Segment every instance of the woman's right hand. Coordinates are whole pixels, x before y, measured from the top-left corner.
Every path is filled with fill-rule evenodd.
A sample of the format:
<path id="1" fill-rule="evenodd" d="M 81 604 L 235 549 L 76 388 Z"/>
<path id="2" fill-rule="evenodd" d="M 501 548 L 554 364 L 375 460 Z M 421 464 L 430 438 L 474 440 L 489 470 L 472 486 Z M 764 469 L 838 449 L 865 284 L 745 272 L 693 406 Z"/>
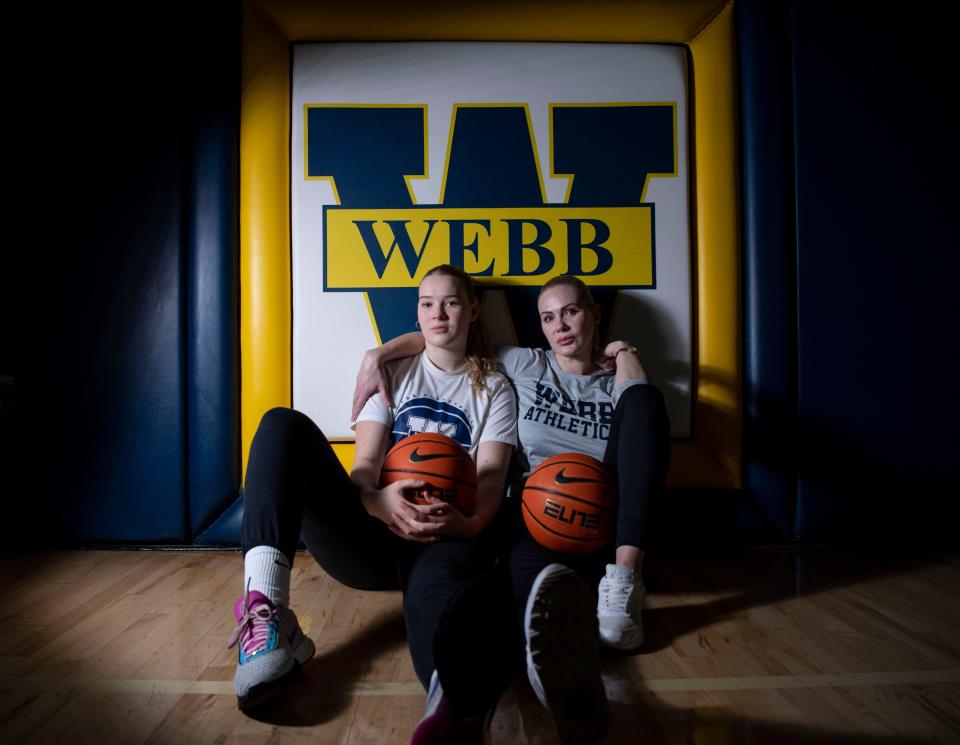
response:
<path id="1" fill-rule="evenodd" d="M 372 349 L 365 352 L 361 365 L 356 377 L 355 387 L 352 405 L 351 420 L 355 421 L 369 398 L 379 392 L 387 406 L 392 406 L 393 402 L 387 374 L 383 364 L 384 360 L 379 349 Z"/>
<path id="2" fill-rule="evenodd" d="M 434 514 L 439 515 L 443 509 L 443 505 L 415 505 L 410 500 L 416 492 L 426 486 L 426 481 L 415 479 L 406 479 L 394 482 L 379 490 L 372 490 L 363 495 L 362 500 L 368 513 L 385 523 L 394 533 L 407 540 L 427 543 L 439 540 Z"/>

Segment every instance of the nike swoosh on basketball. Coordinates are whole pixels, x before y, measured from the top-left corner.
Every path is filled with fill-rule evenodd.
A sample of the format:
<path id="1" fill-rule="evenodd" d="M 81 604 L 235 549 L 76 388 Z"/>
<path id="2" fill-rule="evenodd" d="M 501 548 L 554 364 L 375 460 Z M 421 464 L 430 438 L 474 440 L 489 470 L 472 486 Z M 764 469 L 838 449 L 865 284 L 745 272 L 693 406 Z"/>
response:
<path id="1" fill-rule="evenodd" d="M 569 477 L 565 475 L 565 469 L 561 469 L 555 476 L 555 483 L 560 484 L 585 483 L 604 483 L 603 480 L 575 477 Z"/>
<path id="2" fill-rule="evenodd" d="M 443 453 L 437 454 L 425 454 L 423 455 L 419 454 L 419 448 L 417 447 L 410 453 L 409 458 L 410 462 L 417 463 L 436 459 L 457 457 L 455 455 Z"/>

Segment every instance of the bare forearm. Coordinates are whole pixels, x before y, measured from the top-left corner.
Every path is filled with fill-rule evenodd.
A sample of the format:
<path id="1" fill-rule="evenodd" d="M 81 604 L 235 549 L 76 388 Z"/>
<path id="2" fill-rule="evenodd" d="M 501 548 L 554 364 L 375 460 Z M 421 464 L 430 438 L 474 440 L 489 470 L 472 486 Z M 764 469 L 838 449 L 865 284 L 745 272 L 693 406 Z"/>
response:
<path id="1" fill-rule="evenodd" d="M 502 501 L 505 482 L 501 479 L 498 486 L 491 483 L 485 488 L 478 483 L 477 499 L 472 519 L 475 524 L 475 534 L 479 534 L 494 518 L 499 511 Z"/>
<path id="2" fill-rule="evenodd" d="M 647 376 L 635 347 L 623 341 L 611 342 L 604 351 L 606 355 L 614 360 L 615 366 L 615 385 L 631 381 L 647 382 Z"/>
<path id="3" fill-rule="evenodd" d="M 364 421 L 357 424 L 354 462 L 350 474 L 350 478 L 358 488 L 365 507 L 370 511 L 369 496 L 378 489 L 380 478 L 380 472 L 386 449 L 387 439 L 387 428 L 382 424 L 376 422 Z"/>
<path id="4" fill-rule="evenodd" d="M 381 395 L 385 403 L 391 407 L 394 403 L 385 364 L 390 361 L 419 354 L 424 348 L 423 337 L 418 333 L 412 332 L 393 339 L 381 346 L 365 352 L 357 375 L 351 412 L 351 420 L 356 420 L 368 399 L 378 391 Z"/>
<path id="5" fill-rule="evenodd" d="M 412 332 L 393 338 L 380 346 L 367 352 L 377 363 L 383 363 L 419 354 L 424 348 L 423 336 L 417 332 Z"/>
<path id="6" fill-rule="evenodd" d="M 513 448 L 505 443 L 489 442 L 483 444 L 477 460 L 477 475 L 478 479 L 477 498 L 473 517 L 477 534 L 493 520 L 500 508 L 505 490 L 508 467 Z"/>
<path id="7" fill-rule="evenodd" d="M 379 485 L 379 469 L 372 461 L 356 459 L 350 474 L 350 478 L 360 491 L 361 495 L 376 490 Z"/>

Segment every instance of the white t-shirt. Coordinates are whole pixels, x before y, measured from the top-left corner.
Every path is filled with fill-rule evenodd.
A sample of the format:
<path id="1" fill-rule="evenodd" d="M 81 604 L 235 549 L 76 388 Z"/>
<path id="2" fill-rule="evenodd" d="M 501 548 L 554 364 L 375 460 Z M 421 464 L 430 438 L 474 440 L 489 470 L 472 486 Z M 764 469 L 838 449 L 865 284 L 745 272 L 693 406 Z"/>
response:
<path id="1" fill-rule="evenodd" d="M 356 421 L 377 421 L 389 428 L 391 445 L 412 434 L 429 432 L 447 435 L 458 442 L 473 456 L 480 442 L 495 441 L 517 446 L 517 410 L 514 392 L 506 378 L 498 373 L 493 373 L 486 378 L 488 391 L 473 392 L 465 367 L 455 372 L 445 372 L 432 363 L 424 352 L 419 355 L 387 363 L 395 406 L 387 406 L 379 393 L 369 398 Z"/>

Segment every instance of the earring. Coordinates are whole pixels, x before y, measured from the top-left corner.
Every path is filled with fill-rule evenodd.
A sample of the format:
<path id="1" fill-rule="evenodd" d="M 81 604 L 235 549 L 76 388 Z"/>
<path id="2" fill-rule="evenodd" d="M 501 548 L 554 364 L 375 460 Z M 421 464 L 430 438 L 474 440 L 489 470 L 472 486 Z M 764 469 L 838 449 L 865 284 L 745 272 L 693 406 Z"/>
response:
<path id="1" fill-rule="evenodd" d="M 415 326 L 418 330 L 421 329 L 421 325 L 419 321 L 415 321 Z"/>

